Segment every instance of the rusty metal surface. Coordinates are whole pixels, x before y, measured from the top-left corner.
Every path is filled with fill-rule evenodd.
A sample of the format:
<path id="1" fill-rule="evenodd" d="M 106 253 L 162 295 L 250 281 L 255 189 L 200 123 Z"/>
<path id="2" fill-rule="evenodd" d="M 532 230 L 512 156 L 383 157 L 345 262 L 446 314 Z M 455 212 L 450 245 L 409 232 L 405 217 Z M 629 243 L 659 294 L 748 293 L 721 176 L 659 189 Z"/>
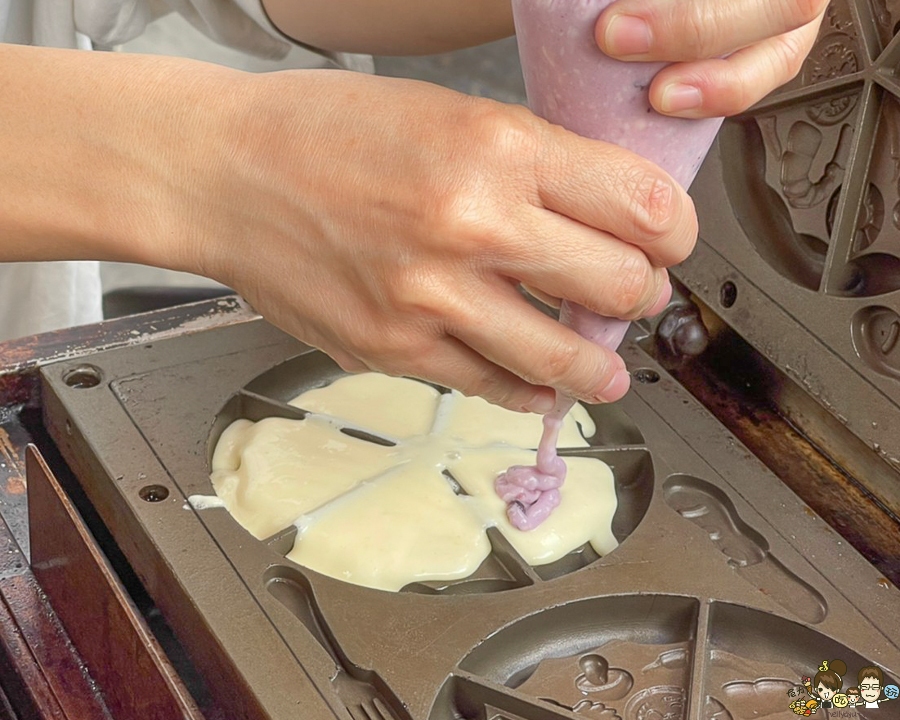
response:
<path id="1" fill-rule="evenodd" d="M 237 295 L 120 318 L 86 326 L 75 327 L 0 343 L 0 408 L 37 402 L 35 377 L 32 369 L 44 363 L 110 348 L 150 342 L 154 340 L 194 332 L 224 324 L 238 323 L 252 319 L 257 315 Z"/>
<path id="2" fill-rule="evenodd" d="M 245 322 L 257 316 L 239 297 L 227 297 L 143 314 L 87 326 L 66 329 L 0 344 L 0 515 L 6 522 L 23 551 L 28 555 L 27 507 L 25 488 L 25 446 L 34 440 L 32 436 L 33 428 L 40 423 L 39 417 L 32 419 L 40 403 L 36 369 L 43 364 L 107 349 L 138 344 L 151 344 L 155 340 L 191 333 L 218 326 Z"/>
<path id="3" fill-rule="evenodd" d="M 103 692 L 107 704 L 115 717 L 148 720 L 201 720 L 201 715 L 142 619 L 137 612 L 73 506 L 35 447 L 30 445 L 27 456 L 28 493 L 32 543 L 31 569 Z"/>
<path id="4" fill-rule="evenodd" d="M 110 717 L 85 667 L 55 615 L 51 606 L 28 566 L 27 560 L 5 522 L 0 517 L 0 686 L 21 717 L 60 720 L 90 720 Z M 21 487 L 24 494 L 24 466 L 18 466 L 25 449 L 15 444 L 22 437 L 18 432 L 5 435 L 7 442 L 0 467 L 5 480 Z"/>
<path id="5" fill-rule="evenodd" d="M 74 328 L 0 344 L 0 687 L 22 718 L 88 720 L 110 716 L 87 670 L 28 566 L 29 545 L 26 488 L 26 444 L 46 437 L 40 427 L 38 369 L 41 364 L 96 351 L 99 347 L 120 347 L 198 331 L 219 325 L 244 322 L 256 315 L 238 298 L 225 298 L 79 328 Z"/>
<path id="6" fill-rule="evenodd" d="M 110 720 L 111 716 L 89 674 L 69 640 L 37 582 L 30 572 L 0 580 L 0 643 L 5 660 L 11 674 L 4 677 L 18 687 L 21 699 L 36 713 L 36 717 L 72 720 Z"/>
<path id="7" fill-rule="evenodd" d="M 872 496 L 859 481 L 826 454 L 827 450 L 811 441 L 777 409 L 783 380 L 772 376 L 772 370 L 735 333 L 724 331 L 715 337 L 709 352 L 688 362 L 662 356 L 666 369 L 749 449 L 807 504 L 805 512 L 818 515 L 837 531 L 858 551 L 884 574 L 884 578 L 900 588 L 900 520 Z"/>

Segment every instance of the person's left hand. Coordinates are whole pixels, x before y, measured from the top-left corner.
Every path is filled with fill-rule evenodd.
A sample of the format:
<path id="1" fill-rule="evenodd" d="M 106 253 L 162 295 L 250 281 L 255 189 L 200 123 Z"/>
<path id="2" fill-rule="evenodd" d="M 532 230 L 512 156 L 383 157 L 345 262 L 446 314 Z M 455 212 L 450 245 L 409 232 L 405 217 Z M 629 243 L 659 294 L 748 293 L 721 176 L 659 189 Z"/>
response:
<path id="1" fill-rule="evenodd" d="M 674 63 L 658 73 L 650 87 L 650 100 L 655 109 L 665 114 L 691 118 L 733 115 L 746 110 L 773 90 L 796 76 L 815 41 L 829 0 L 617 0 L 603 12 L 596 27 L 597 42 L 604 52 L 614 58 L 627 61 L 665 61 Z"/>

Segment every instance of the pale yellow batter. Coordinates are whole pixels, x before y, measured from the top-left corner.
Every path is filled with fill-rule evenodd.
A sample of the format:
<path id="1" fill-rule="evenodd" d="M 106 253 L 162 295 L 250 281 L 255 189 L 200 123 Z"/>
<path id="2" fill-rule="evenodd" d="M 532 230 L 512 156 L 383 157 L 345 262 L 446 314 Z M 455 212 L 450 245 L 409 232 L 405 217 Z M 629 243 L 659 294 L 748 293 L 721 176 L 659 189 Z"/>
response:
<path id="1" fill-rule="evenodd" d="M 236 520 L 256 537 L 264 538 L 288 527 L 298 518 L 347 491 L 366 478 L 382 473 L 395 463 L 393 449 L 349 437 L 321 418 L 311 417 L 303 420 L 268 418 L 255 423 L 245 420 L 234 421 L 222 434 L 213 456 L 211 479 L 216 493 Z"/>
<path id="2" fill-rule="evenodd" d="M 367 483 L 328 505 L 306 521 L 299 523 L 300 531 L 288 558 L 326 575 L 377 589 L 395 591 L 414 581 L 459 579 L 472 575 L 492 549 L 485 533 L 485 524 L 470 498 L 458 498 L 441 474 L 427 472 L 427 466 L 411 463 L 394 469 L 374 483 Z"/>
<path id="3" fill-rule="evenodd" d="M 529 531 L 521 531 L 511 525 L 506 515 L 506 504 L 494 491 L 494 479 L 512 465 L 531 465 L 534 461 L 534 453 L 521 450 L 490 450 L 467 452 L 450 466 L 453 476 L 470 496 L 480 501 L 487 512 L 491 524 L 499 529 L 525 561 L 534 566 L 546 564 L 557 560 L 575 548 L 590 542 L 599 555 L 606 555 L 618 545 L 611 531 L 611 523 L 617 507 L 613 474 L 608 465 L 596 459 L 579 457 L 566 457 L 568 471 L 564 484 L 560 491 L 560 504 L 543 524 Z"/>
<path id="4" fill-rule="evenodd" d="M 291 400 L 290 404 L 312 412 L 323 413 L 346 421 L 353 426 L 390 439 L 402 439 L 429 433 L 431 429 L 440 396 L 438 391 L 426 384 L 376 373 L 343 376 L 327 387 L 310 390 Z"/>
<path id="5" fill-rule="evenodd" d="M 308 391 L 290 402 L 317 414 L 302 420 L 271 418 L 255 423 L 239 419 L 224 431 L 214 452 L 212 482 L 218 496 L 237 521 L 257 537 L 263 538 L 296 523 L 299 535 L 288 558 L 323 574 L 377 589 L 396 590 L 415 581 L 459 579 L 472 574 L 491 550 L 485 528 L 496 525 L 529 564 L 547 564 L 589 541 L 601 555 L 616 547 L 609 526 L 616 507 L 613 477 L 608 465 L 596 459 L 568 458 L 569 471 L 558 508 L 542 526 L 524 533 L 508 523 L 504 503 L 493 490 L 494 479 L 512 464 L 532 464 L 536 446 L 542 430 L 541 416 L 510 412 L 455 392 L 442 395 L 425 383 L 370 373 L 344 377 L 327 387 Z M 585 447 L 595 428 L 585 409 L 578 404 L 563 424 L 560 447 Z M 346 425 L 394 440 L 396 447 L 386 447 L 348 437 L 338 429 Z M 455 495 L 443 470 L 452 474 L 469 496 Z"/>
<path id="6" fill-rule="evenodd" d="M 479 397 L 466 397 L 454 391 L 453 405 L 445 427 L 439 429 L 444 434 L 459 439 L 469 447 L 480 447 L 495 444 L 505 444 L 519 448 L 537 448 L 543 429 L 542 416 L 532 413 L 515 413 L 490 403 Z M 595 424 L 583 406 L 577 403 L 568 416 L 560 433 L 559 446 L 568 448 L 588 447 L 585 437 L 591 437 L 596 431 Z M 528 464 L 533 464 L 533 458 Z"/>

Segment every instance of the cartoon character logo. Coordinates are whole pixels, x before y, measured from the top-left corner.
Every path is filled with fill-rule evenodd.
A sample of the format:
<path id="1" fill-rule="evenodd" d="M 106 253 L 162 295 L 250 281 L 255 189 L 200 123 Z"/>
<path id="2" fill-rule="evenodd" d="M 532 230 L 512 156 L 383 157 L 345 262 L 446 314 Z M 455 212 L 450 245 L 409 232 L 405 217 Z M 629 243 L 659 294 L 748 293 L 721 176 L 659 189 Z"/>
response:
<path id="1" fill-rule="evenodd" d="M 897 685 L 891 684 L 885 686 L 883 671 L 876 666 L 868 666 L 859 670 L 858 675 L 860 701 L 858 706 L 868 708 L 879 708 L 882 703 L 896 699 L 900 693 L 900 689 Z"/>
<path id="2" fill-rule="evenodd" d="M 843 677 L 847 671 L 846 663 L 838 659 L 822 662 L 813 678 L 807 676 L 802 678 L 802 686 L 809 698 L 804 697 L 801 690 L 801 697 L 790 704 L 789 709 L 796 715 L 809 716 L 816 713 L 819 708 L 841 708 L 854 707 L 877 708 L 883 703 L 898 698 L 900 690 L 897 685 L 891 684 L 885 685 L 883 671 L 876 666 L 867 666 L 860 669 L 857 674 L 858 686 L 848 688 L 845 693 L 841 691 L 843 684 Z M 788 694 L 794 696 L 797 692 L 791 689 Z"/>

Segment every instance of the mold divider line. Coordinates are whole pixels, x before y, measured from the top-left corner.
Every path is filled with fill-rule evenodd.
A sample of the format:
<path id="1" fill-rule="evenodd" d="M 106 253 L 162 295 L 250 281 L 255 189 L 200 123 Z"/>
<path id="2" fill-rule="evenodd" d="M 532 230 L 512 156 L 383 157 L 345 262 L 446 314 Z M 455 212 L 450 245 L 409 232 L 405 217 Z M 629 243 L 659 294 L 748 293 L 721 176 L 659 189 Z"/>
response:
<path id="1" fill-rule="evenodd" d="M 352 437 L 384 446 L 393 446 L 397 444 L 396 439 L 380 435 L 328 414 L 311 411 L 243 388 L 236 394 L 267 406 L 281 413 L 287 414 L 298 420 L 315 417 L 320 418 L 332 424 L 342 432 Z"/>
<path id="2" fill-rule="evenodd" d="M 487 704 L 526 720 L 584 720 L 584 716 L 560 705 L 521 693 L 514 689 L 455 667 L 451 674 L 461 687 L 462 694 L 467 695 L 470 702 Z"/>
<path id="3" fill-rule="evenodd" d="M 521 556 L 499 529 L 495 527 L 487 528 L 487 535 L 492 547 L 492 553 L 513 577 L 515 581 L 524 586 L 539 584 L 542 580 L 535 571 Z"/>
<path id="4" fill-rule="evenodd" d="M 879 69 L 889 69 L 893 70 L 893 66 L 900 60 L 900 34 L 896 34 L 889 42 L 881 53 L 876 59 L 875 64 Z"/>
<path id="5" fill-rule="evenodd" d="M 900 83 L 893 75 L 893 69 L 891 69 L 891 74 L 879 71 L 873 75 L 874 81 L 886 91 L 890 93 L 900 101 Z M 900 43 L 898 43 L 898 47 L 897 54 L 900 55 Z M 900 39 L 900 33 L 895 37 Z"/>
<path id="6" fill-rule="evenodd" d="M 785 106 L 816 98 L 824 94 L 829 95 L 835 94 L 843 90 L 851 90 L 865 81 L 866 75 L 865 69 L 850 74 L 825 80 L 814 85 L 768 96 L 740 115 L 738 119 L 745 119 L 766 112 L 770 112 L 780 109 Z"/>
<path id="7" fill-rule="evenodd" d="M 308 414 L 308 412 L 300 408 L 264 395 L 259 394 L 244 388 L 239 390 L 237 395 L 247 398 L 265 405 L 277 410 L 280 412 L 289 414 L 297 419 L 304 419 Z"/>
<path id="8" fill-rule="evenodd" d="M 865 56 L 865 63 L 869 66 L 881 56 L 881 44 L 874 12 L 870 10 L 864 13 L 861 9 L 863 3 L 855 2 L 848 2 L 849 12 L 858 31 L 861 49 Z M 867 2 L 866 7 L 870 7 Z"/>
<path id="9" fill-rule="evenodd" d="M 819 293 L 842 293 L 849 279 L 846 272 L 851 248 L 855 238 L 861 208 L 868 189 L 868 176 L 876 131 L 880 116 L 882 88 L 868 80 L 861 96 L 855 133 L 838 203 Z"/>
<path id="10" fill-rule="evenodd" d="M 687 694 L 687 702 L 688 706 L 687 717 L 691 720 L 705 720 L 706 686 L 706 669 L 709 662 L 709 636 L 710 632 L 709 621 L 711 605 L 709 599 L 701 599 L 696 624 L 694 647 L 691 657 L 691 668 L 690 681 Z"/>
<path id="11" fill-rule="evenodd" d="M 592 457 L 597 457 L 603 454 L 608 454 L 612 455 L 616 453 L 640 451 L 645 452 L 650 452 L 649 446 L 644 443 L 639 444 L 621 444 L 605 446 L 571 447 L 562 447 L 558 448 L 559 455 L 563 457 L 575 457 L 579 456 Z"/>

